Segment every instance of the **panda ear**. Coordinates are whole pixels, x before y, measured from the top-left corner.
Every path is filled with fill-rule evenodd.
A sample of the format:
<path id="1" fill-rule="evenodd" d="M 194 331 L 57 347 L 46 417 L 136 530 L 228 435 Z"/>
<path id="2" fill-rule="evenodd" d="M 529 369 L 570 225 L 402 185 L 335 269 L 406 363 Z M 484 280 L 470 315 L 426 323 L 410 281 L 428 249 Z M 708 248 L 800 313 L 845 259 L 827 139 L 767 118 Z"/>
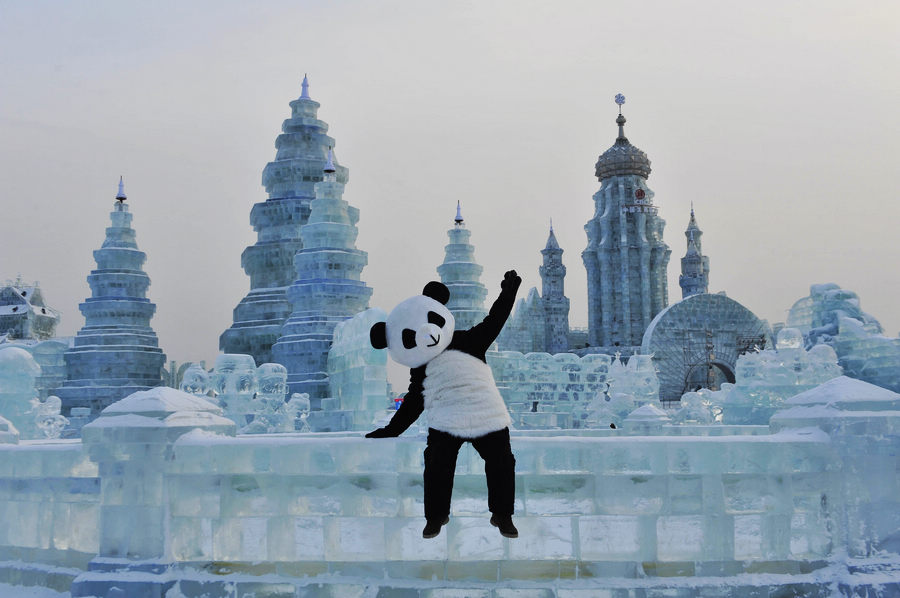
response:
<path id="1" fill-rule="evenodd" d="M 377 322 L 370 328 L 370 341 L 372 346 L 376 349 L 383 349 L 387 347 L 386 326 L 386 322 Z"/>
<path id="2" fill-rule="evenodd" d="M 435 300 L 442 304 L 446 304 L 449 300 L 450 292 L 447 286 L 440 282 L 436 281 L 432 281 L 427 283 L 423 290 L 422 294 Z"/>

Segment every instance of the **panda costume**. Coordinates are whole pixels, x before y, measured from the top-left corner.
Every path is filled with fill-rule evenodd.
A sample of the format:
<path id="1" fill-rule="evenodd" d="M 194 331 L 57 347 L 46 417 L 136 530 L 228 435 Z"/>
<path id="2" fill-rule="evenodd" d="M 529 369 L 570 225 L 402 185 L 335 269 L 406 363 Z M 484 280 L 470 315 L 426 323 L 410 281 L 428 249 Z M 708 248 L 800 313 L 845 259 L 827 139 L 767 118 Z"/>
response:
<path id="1" fill-rule="evenodd" d="M 371 345 L 377 349 L 386 348 L 394 361 L 411 368 L 410 384 L 403 403 L 386 426 L 366 434 L 367 438 L 397 437 L 401 434 L 426 410 L 429 428 L 424 458 L 424 497 L 426 524 L 422 537 L 433 539 L 449 521 L 451 495 L 458 451 L 464 442 L 470 442 L 485 462 L 491 523 L 506 537 L 519 537 L 512 520 L 515 488 L 515 459 L 511 451 L 509 429 L 511 419 L 486 362 L 486 352 L 499 334 L 510 314 L 521 279 L 514 271 L 507 271 L 501 284 L 501 292 L 482 322 L 467 330 L 454 330 L 454 317 L 445 304 L 449 299 L 449 288 L 434 280 L 425 286 L 423 293 L 405 300 L 394 308 L 385 322 L 376 323 L 370 330 Z"/>

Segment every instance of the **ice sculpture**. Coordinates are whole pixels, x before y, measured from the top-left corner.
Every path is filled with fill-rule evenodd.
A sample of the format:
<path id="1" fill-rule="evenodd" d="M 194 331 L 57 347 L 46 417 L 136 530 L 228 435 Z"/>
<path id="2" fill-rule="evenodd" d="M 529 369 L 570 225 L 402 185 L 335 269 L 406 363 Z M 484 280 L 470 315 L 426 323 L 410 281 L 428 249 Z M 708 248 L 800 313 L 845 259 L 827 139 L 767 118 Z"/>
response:
<path id="1" fill-rule="evenodd" d="M 18 431 L 10 421 L 0 416 L 0 444 L 18 444 L 19 440 L 19 435 Z"/>
<path id="2" fill-rule="evenodd" d="M 156 333 L 149 325 L 157 307 L 146 296 L 151 281 L 142 268 L 147 255 L 138 249 L 122 179 L 102 246 L 93 253 L 97 266 L 87 278 L 93 294 L 78 306 L 85 318 L 85 325 L 76 335 L 73 346 L 64 355 L 67 368 L 67 378 L 64 384 L 53 392 L 62 400 L 64 414 L 68 414 L 73 407 L 89 407 L 93 418 L 105 407 L 137 391 L 145 390 L 162 384 L 161 374 L 166 358 L 159 346 Z"/>
<path id="3" fill-rule="evenodd" d="M 794 328 L 784 328 L 778 333 L 774 350 L 768 350 L 745 353 L 738 358 L 736 369 L 736 380 L 734 385 L 724 384 L 719 392 L 704 392 L 702 395 L 714 418 L 726 424 L 765 424 L 786 399 L 841 375 L 836 354 L 828 345 L 818 345 L 809 351 L 805 351 L 802 331 Z M 677 420 L 685 419 L 680 415 Z"/>
<path id="4" fill-rule="evenodd" d="M 487 295 L 487 288 L 479 281 L 483 267 L 475 262 L 474 247 L 470 242 L 471 233 L 466 227 L 458 204 L 453 228 L 447 231 L 449 242 L 445 247 L 444 262 L 436 268 L 442 282 L 450 289 L 450 298 L 446 306 L 454 316 L 457 330 L 469 329 L 483 320 L 487 313 L 484 307 L 484 302 Z"/>
<path id="5" fill-rule="evenodd" d="M 721 410 L 713 405 L 718 405 L 718 401 L 711 401 L 708 395 L 712 392 L 707 389 L 701 389 L 698 391 L 685 393 L 681 398 L 679 405 L 679 409 L 673 414 L 671 418 L 674 423 L 687 424 L 711 424 L 715 422 Z"/>
<path id="6" fill-rule="evenodd" d="M 652 359 L 653 356 L 636 354 L 627 359 L 627 364 L 623 364 L 619 354 L 616 354 L 615 359 L 611 362 L 608 375 L 609 393 L 611 397 L 622 395 L 630 397 L 636 406 L 641 406 L 650 402 L 658 403 L 660 385 Z"/>
<path id="7" fill-rule="evenodd" d="M 352 422 L 351 429 L 369 431 L 377 418 L 389 408 L 389 389 L 387 381 L 387 352 L 372 348 L 369 334 L 372 325 L 387 318 L 387 314 L 382 309 L 372 308 L 336 325 L 333 342 L 328 354 L 327 367 L 331 397 L 338 398 L 340 409 L 351 411 Z"/>
<path id="8" fill-rule="evenodd" d="M 264 363 L 257 369 L 258 391 L 253 402 L 253 420 L 241 429 L 240 433 L 251 434 L 265 434 L 291 432 L 295 430 L 295 424 L 302 401 L 293 399 L 296 395 L 289 401 L 285 402 L 287 371 L 284 366 L 274 363 Z"/>
<path id="9" fill-rule="evenodd" d="M 283 326 L 280 337 L 272 348 L 273 360 L 287 367 L 289 391 L 309 394 L 314 407 L 320 407 L 319 401 L 328 396 L 327 359 L 335 326 L 367 308 L 372 291 L 359 277 L 368 260 L 367 253 L 355 247 L 359 211 L 343 199 L 344 183 L 337 181 L 330 151 L 323 180 L 315 185 L 315 198 L 310 204 L 311 210 L 308 222 L 299 229 L 303 245 L 293 258 L 297 278 L 286 292 L 294 310 Z"/>
<path id="10" fill-rule="evenodd" d="M 807 348 L 826 343 L 837 352 L 838 362 L 846 375 L 896 391 L 900 391 L 900 339 L 883 336 L 882 326 L 874 317 L 861 310 L 859 297 L 852 291 L 844 289 L 833 283 L 810 285 L 810 295 L 795 302 L 788 315 L 787 325 L 798 328 L 804 333 Z"/>
<path id="11" fill-rule="evenodd" d="M 69 423 L 69 419 L 61 415 L 61 400 L 57 397 L 52 395 L 43 400 L 37 397 L 33 398 L 30 402 L 32 408 L 30 412 L 33 414 L 35 427 L 39 430 L 43 437 L 47 439 L 52 439 L 59 438 L 62 432 Z"/>
<path id="12" fill-rule="evenodd" d="M 212 388 L 210 374 L 204 369 L 200 363 L 192 363 L 184 372 L 180 386 L 180 390 L 199 397 L 207 397 L 209 392 Z"/>
<path id="13" fill-rule="evenodd" d="M 273 362 L 272 346 L 280 336 L 282 327 L 293 310 L 286 294 L 287 289 L 295 279 L 294 256 L 304 245 L 300 233 L 301 227 L 307 223 L 310 213 L 310 203 L 315 197 L 314 185 L 322 179 L 329 149 L 335 147 L 335 140 L 327 134 L 329 125 L 316 117 L 320 104 L 308 97 L 308 80 L 304 76 L 303 95 L 290 103 L 291 116 L 283 122 L 282 132 L 276 139 L 277 152 L 274 161 L 267 163 L 261 178 L 268 194 L 268 199 L 253 206 L 250 215 L 250 222 L 258 236 L 257 242 L 245 249 L 241 257 L 242 268 L 250 278 L 250 290 L 234 310 L 234 324 L 220 336 L 220 348 L 224 353 L 251 354 L 258 364 Z M 348 169 L 334 161 L 335 176 L 338 183 L 346 184 L 349 176 Z"/>
<path id="14" fill-rule="evenodd" d="M 36 396 L 35 381 L 40 374 L 40 367 L 29 352 L 19 347 L 7 346 L 0 348 L 0 415 L 9 420 L 18 431 L 23 439 L 38 437 L 38 432 L 31 409 L 31 400 Z"/>
<path id="15" fill-rule="evenodd" d="M 220 354 L 216 359 L 212 377 L 213 388 L 216 394 L 217 401 L 224 411 L 224 416 L 232 420 L 241 428 L 247 424 L 255 412 L 253 401 L 258 388 L 257 369 L 253 356 L 240 354 Z"/>

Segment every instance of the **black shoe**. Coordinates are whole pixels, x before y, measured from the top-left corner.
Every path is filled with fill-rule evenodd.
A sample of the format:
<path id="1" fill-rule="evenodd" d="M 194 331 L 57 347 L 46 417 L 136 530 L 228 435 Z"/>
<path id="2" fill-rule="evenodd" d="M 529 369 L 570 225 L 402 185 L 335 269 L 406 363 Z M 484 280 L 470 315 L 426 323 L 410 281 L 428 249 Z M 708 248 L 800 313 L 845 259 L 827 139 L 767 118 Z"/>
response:
<path id="1" fill-rule="evenodd" d="M 509 538 L 517 538 L 519 534 L 517 529 L 514 525 L 512 521 L 511 515 L 501 516 L 492 515 L 490 522 L 492 526 L 498 527 L 502 536 Z"/>
<path id="2" fill-rule="evenodd" d="M 426 520 L 426 525 L 422 532 L 423 538 L 430 539 L 439 535 L 442 526 L 449 523 L 449 515 L 441 523 L 437 520 Z"/>

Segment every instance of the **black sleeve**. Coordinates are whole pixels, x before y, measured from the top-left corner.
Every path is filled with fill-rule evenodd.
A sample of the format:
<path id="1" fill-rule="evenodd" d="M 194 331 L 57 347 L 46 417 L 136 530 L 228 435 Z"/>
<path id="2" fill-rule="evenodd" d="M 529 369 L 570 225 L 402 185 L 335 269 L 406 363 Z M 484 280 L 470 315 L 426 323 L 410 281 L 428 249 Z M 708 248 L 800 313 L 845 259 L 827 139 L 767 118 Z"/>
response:
<path id="1" fill-rule="evenodd" d="M 491 307 L 488 314 L 482 322 L 468 330 L 468 341 L 474 350 L 483 355 L 497 338 L 506 322 L 513 308 L 517 291 L 519 285 L 514 285 L 503 289 Z"/>
<path id="2" fill-rule="evenodd" d="M 418 418 L 424 410 L 423 383 L 425 376 L 425 365 L 411 370 L 410 383 L 408 390 L 401 405 L 385 428 L 388 431 L 394 436 L 398 436 L 410 427 Z"/>

